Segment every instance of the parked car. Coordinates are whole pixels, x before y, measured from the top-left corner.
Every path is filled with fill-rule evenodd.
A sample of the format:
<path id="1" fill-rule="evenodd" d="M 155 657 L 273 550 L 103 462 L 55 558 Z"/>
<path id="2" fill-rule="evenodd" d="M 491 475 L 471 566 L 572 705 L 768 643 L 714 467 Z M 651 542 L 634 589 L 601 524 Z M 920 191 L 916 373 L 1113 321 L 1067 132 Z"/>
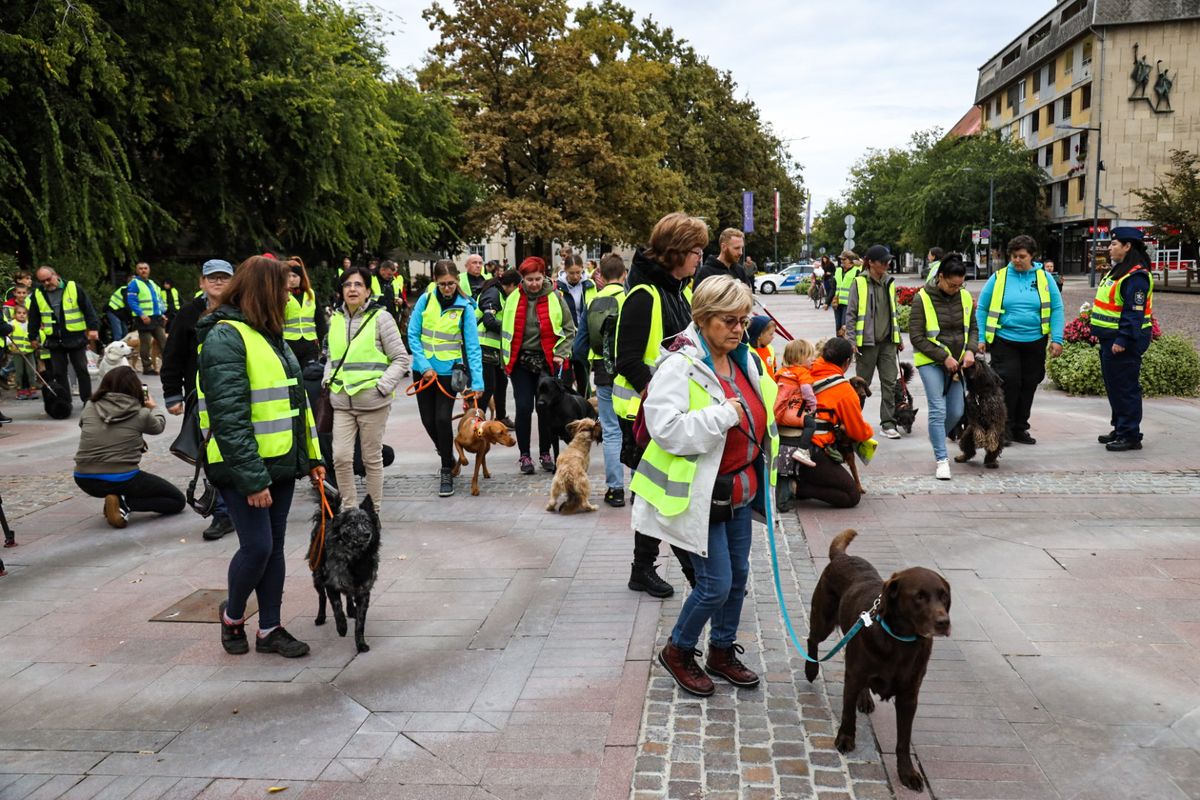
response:
<path id="1" fill-rule="evenodd" d="M 810 262 L 806 264 L 794 264 L 786 267 L 779 271 L 755 276 L 755 291 L 764 294 L 773 294 L 779 291 L 791 289 L 813 273 L 813 266 Z"/>

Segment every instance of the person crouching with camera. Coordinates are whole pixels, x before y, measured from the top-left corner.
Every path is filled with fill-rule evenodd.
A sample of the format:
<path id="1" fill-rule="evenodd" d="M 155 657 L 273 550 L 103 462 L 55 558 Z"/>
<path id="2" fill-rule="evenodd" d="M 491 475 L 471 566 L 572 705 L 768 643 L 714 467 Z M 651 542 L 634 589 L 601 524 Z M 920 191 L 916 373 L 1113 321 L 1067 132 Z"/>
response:
<path id="1" fill-rule="evenodd" d="M 113 528 L 125 528 L 129 512 L 152 512 L 160 514 L 178 514 L 184 509 L 185 499 L 179 489 L 165 479 L 139 469 L 142 455 L 147 449 L 143 434 L 160 435 L 165 427 L 165 413 L 155 402 L 133 369 L 127 366 L 119 366 L 108 372 L 83 409 L 80 420 L 81 437 L 75 457 L 74 479 L 78 487 L 91 496 L 104 499 L 104 517 Z"/>
<path id="2" fill-rule="evenodd" d="M 709 696 L 716 690 L 707 672 L 740 687 L 756 687 L 760 678 L 737 658 L 744 650 L 735 642 L 748 575 L 752 533 L 752 508 L 766 510 L 775 476 L 773 466 L 780 445 L 773 413 L 777 390 L 760 361 L 743 342 L 753 299 L 747 286 L 728 276 L 707 279 L 696 291 L 691 305 L 692 323 L 668 345 L 668 353 L 660 359 L 643 404 L 649 444 L 630 484 L 633 493 L 632 528 L 689 551 L 697 584 L 684 603 L 669 640 L 657 658 L 683 690 L 697 696 Z M 710 640 L 704 669 L 696 663 L 698 641 L 706 623 L 711 623 Z"/>

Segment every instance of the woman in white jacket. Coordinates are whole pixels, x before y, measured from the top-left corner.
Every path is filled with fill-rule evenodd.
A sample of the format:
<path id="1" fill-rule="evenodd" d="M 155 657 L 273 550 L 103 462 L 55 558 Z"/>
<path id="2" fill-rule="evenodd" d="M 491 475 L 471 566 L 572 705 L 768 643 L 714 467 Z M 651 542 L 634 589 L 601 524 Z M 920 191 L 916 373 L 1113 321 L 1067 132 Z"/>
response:
<path id="1" fill-rule="evenodd" d="M 739 686 L 754 687 L 760 678 L 737 658 L 743 650 L 735 641 L 749 569 L 752 508 L 764 509 L 769 502 L 779 441 L 773 415 L 776 387 L 743 339 L 753 301 L 749 288 L 729 276 L 704 280 L 692 298 L 692 324 L 678 335 L 660 358 L 643 403 L 646 425 L 651 441 L 630 485 L 633 492 L 632 528 L 691 552 L 697 584 L 685 601 L 670 639 L 657 658 L 684 690 L 698 696 L 709 696 L 716 690 L 706 671 Z M 698 640 L 707 622 L 711 622 L 710 642 L 703 670 L 696 662 Z"/>

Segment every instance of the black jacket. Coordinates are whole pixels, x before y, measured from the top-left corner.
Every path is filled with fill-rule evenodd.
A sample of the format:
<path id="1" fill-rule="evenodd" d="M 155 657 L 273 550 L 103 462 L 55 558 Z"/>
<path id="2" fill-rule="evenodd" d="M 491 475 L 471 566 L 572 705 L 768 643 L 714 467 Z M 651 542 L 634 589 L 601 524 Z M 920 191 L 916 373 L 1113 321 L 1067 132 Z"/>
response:
<path id="1" fill-rule="evenodd" d="M 202 296 L 185 303 L 175 316 L 162 358 L 161 379 L 165 406 L 169 407 L 183 401 L 187 395 L 194 391 L 197 362 L 197 345 L 196 324 L 207 308 L 207 296 Z"/>
<path id="2" fill-rule="evenodd" d="M 72 350 L 84 347 L 87 343 L 87 331 L 97 331 L 99 327 L 99 318 L 85 290 L 76 283 L 78 302 L 85 319 L 85 331 L 66 332 L 61 312 L 53 323 L 54 334 L 48 337 L 45 344 L 50 348 Z M 37 301 L 31 301 L 29 311 L 29 336 L 32 341 L 38 341 L 42 324 L 40 310 Z M 64 279 L 59 283 L 63 291 L 72 282 Z M 43 291 L 41 287 L 34 287 L 34 297 Z"/>
<path id="3" fill-rule="evenodd" d="M 736 263 L 729 268 L 721 261 L 717 255 L 709 255 L 695 276 L 693 287 L 697 287 L 707 278 L 717 275 L 729 275 L 746 284 L 753 292 L 755 283 L 741 264 Z"/>
<path id="4" fill-rule="evenodd" d="M 481 322 L 486 330 L 494 334 L 502 334 L 502 290 L 499 284 L 493 284 L 477 295 L 477 306 L 483 314 Z"/>
<path id="5" fill-rule="evenodd" d="M 682 292 L 689 281 L 675 279 L 661 265 L 645 256 L 639 248 L 633 257 L 628 282 L 629 291 L 618 319 L 614 368 L 617 374 L 625 377 L 637 392 L 645 390 L 652 376 L 651 366 L 643 360 L 650 334 L 653 300 L 645 291 L 632 292 L 633 288 L 644 283 L 656 288 L 661 298 L 664 339 L 672 337 L 686 328 L 691 322 L 690 304 Z"/>

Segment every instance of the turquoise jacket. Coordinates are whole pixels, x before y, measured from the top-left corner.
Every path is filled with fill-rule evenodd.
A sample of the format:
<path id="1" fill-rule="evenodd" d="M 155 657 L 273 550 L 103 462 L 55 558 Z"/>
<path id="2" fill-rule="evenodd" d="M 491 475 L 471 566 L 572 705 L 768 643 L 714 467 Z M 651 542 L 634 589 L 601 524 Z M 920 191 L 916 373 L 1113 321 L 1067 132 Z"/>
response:
<path id="1" fill-rule="evenodd" d="M 1010 268 L 1007 275 L 1003 303 L 1004 312 L 999 321 L 998 337 L 1014 342 L 1033 342 L 1042 338 L 1041 325 L 1041 304 L 1035 282 L 1037 272 L 1042 270 L 1041 262 L 1034 262 L 1033 268 L 1025 273 Z M 1062 298 L 1055 281 L 1050 275 L 1046 275 L 1051 303 L 1050 328 L 1050 340 L 1059 344 L 1063 342 L 1065 320 Z M 979 296 L 976 309 L 978 327 L 981 337 L 986 328 L 986 322 L 996 280 L 995 273 L 988 280 Z"/>

